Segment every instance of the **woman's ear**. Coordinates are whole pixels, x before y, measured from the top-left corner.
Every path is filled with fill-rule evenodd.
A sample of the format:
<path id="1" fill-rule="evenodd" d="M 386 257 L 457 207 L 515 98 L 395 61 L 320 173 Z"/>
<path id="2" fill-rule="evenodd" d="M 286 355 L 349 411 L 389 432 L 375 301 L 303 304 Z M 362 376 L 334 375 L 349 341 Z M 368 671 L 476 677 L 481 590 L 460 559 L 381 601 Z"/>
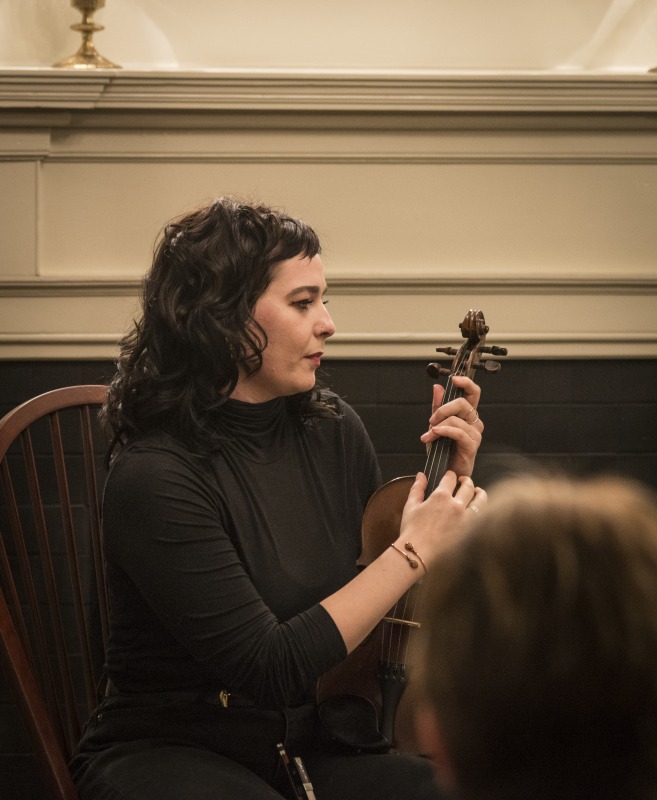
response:
<path id="1" fill-rule="evenodd" d="M 417 740 L 421 749 L 421 753 L 432 761 L 436 774 L 437 781 L 441 787 L 448 791 L 453 791 L 457 786 L 457 780 L 456 775 L 435 710 L 430 706 L 422 704 L 415 708 L 414 715 L 414 722 Z"/>

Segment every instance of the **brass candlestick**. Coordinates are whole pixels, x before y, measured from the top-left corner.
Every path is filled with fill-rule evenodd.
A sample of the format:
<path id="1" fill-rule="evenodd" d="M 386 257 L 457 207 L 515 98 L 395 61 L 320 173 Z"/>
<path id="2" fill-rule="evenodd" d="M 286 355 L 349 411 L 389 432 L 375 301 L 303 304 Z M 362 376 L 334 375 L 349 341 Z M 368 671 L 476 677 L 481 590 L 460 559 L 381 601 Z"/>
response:
<path id="1" fill-rule="evenodd" d="M 94 33 L 103 30 L 104 26 L 94 23 L 93 18 L 94 13 L 105 5 L 105 0 L 71 0 L 71 5 L 79 10 L 82 14 L 82 22 L 70 26 L 72 30 L 79 31 L 82 35 L 82 43 L 76 54 L 54 65 L 56 67 L 82 69 L 114 69 L 120 67 L 102 56 L 96 51 L 92 38 Z"/>

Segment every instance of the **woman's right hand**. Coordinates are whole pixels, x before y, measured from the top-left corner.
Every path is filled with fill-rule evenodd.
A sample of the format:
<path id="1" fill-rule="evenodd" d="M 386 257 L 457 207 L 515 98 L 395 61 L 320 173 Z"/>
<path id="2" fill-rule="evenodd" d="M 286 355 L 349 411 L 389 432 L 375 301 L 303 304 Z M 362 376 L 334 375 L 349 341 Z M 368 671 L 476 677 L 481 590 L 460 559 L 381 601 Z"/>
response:
<path id="1" fill-rule="evenodd" d="M 434 491 L 425 499 L 427 479 L 423 473 L 418 473 L 403 511 L 399 538 L 395 544 L 402 549 L 407 542 L 413 545 L 426 568 L 429 568 L 440 552 L 459 537 L 467 520 L 466 512 L 475 513 L 488 501 L 485 490 L 476 487 L 469 477 L 458 478 L 453 471 L 448 470 L 443 477 Z"/>
<path id="2" fill-rule="evenodd" d="M 416 558 L 429 568 L 442 550 L 460 537 L 469 512 L 476 498 L 475 509 L 486 503 L 486 492 L 476 488 L 470 478 L 457 478 L 453 471 L 448 471 L 432 494 L 425 501 L 426 477 L 421 473 L 416 477 L 403 511 L 400 535 L 394 546 L 406 558 L 406 543 L 412 544 Z M 333 619 L 344 640 L 348 652 L 354 649 L 407 590 L 424 575 L 424 570 L 410 568 L 391 547 L 386 547 L 380 555 L 347 584 L 320 602 Z"/>

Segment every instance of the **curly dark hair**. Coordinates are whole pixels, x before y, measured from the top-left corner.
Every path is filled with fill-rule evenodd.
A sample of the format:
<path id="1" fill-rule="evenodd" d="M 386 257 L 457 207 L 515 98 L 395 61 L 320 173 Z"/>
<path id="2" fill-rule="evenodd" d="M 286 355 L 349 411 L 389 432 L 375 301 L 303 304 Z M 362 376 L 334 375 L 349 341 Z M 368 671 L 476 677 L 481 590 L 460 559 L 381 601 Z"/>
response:
<path id="1" fill-rule="evenodd" d="M 202 453 L 217 449 L 220 437 L 213 422 L 220 408 L 237 384 L 240 368 L 250 375 L 260 370 L 268 337 L 252 316 L 256 302 L 269 286 L 274 265 L 295 256 L 312 257 L 322 251 L 315 230 L 301 221 L 261 204 L 248 204 L 226 196 L 183 215 L 166 225 L 156 244 L 152 266 L 142 284 L 142 316 L 121 342 L 117 370 L 100 416 L 112 431 L 113 439 L 109 454 L 135 436 L 155 430 L 168 432 Z M 316 389 L 295 397 L 301 416 L 333 416 L 333 410 Z"/>

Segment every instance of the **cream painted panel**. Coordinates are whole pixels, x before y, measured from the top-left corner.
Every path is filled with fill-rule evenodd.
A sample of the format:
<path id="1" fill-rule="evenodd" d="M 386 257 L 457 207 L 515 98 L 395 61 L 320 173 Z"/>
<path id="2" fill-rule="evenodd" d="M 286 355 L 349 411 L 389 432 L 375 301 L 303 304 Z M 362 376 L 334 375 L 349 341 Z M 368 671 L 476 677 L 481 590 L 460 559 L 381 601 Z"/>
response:
<path id="1" fill-rule="evenodd" d="M 36 213 L 36 198 L 37 164 L 31 161 L 14 163 L 0 161 L 0 273 L 3 279 L 34 277 L 36 270 L 36 248 L 37 244 Z"/>
<path id="2" fill-rule="evenodd" d="M 118 297 L 107 296 L 97 297 L 80 296 L 26 297 L 0 297 L 0 316 L 3 322 L 3 335 L 6 339 L 12 336 L 45 341 L 49 338 L 72 337 L 76 340 L 93 339 L 99 337 L 104 340 L 113 341 L 128 329 L 138 309 L 137 297 L 122 296 Z"/>
<path id="3" fill-rule="evenodd" d="M 153 241 L 161 226 L 176 213 L 217 195 L 229 193 L 282 206 L 313 224 L 323 239 L 328 276 L 363 275 L 515 276 L 560 277 L 656 276 L 657 230 L 657 164 L 518 164 L 252 163 L 136 163 L 47 163 L 43 166 L 40 274 L 46 277 L 78 277 L 139 276 L 149 265 Z"/>
<path id="4" fill-rule="evenodd" d="M 138 277 L 149 267 L 154 240 L 163 224 L 199 196 L 193 187 L 189 195 L 175 167 L 153 164 L 132 165 L 67 163 L 44 165 L 42 192 L 42 231 L 44 244 L 39 272 L 45 277 L 80 277 L 91 279 L 119 276 Z"/>
<path id="5" fill-rule="evenodd" d="M 128 329 L 138 309 L 137 298 L 124 296 L 80 297 L 53 296 L 49 297 L 0 297 L 0 318 L 2 322 L 0 333 L 0 357 L 11 359 L 43 358 L 48 359 L 75 358 L 91 358 L 114 359 L 118 354 L 118 340 Z"/>
<path id="6" fill-rule="evenodd" d="M 657 166 L 569 165 L 434 165 L 347 166 L 324 170 L 320 179 L 324 193 L 320 199 L 317 217 L 330 234 L 330 248 L 336 255 L 330 262 L 339 273 L 354 271 L 376 274 L 404 273 L 448 276 L 509 275 L 563 276 L 582 275 L 595 276 L 626 274 L 656 275 L 657 229 L 653 222 L 657 213 Z"/>
<path id="7" fill-rule="evenodd" d="M 516 339 L 521 333 L 529 340 L 554 336 L 557 341 L 569 336 L 582 341 L 594 340 L 600 337 L 610 339 L 624 333 L 657 341 L 657 297 L 653 294 L 633 295 L 568 293 L 516 295 L 512 294 L 454 293 L 395 296 L 391 295 L 331 296 L 329 290 L 329 308 L 340 334 L 349 335 L 385 333 L 412 338 L 447 337 L 449 345 L 460 338 L 458 326 L 470 308 L 481 309 L 495 337 L 510 335 Z"/>

